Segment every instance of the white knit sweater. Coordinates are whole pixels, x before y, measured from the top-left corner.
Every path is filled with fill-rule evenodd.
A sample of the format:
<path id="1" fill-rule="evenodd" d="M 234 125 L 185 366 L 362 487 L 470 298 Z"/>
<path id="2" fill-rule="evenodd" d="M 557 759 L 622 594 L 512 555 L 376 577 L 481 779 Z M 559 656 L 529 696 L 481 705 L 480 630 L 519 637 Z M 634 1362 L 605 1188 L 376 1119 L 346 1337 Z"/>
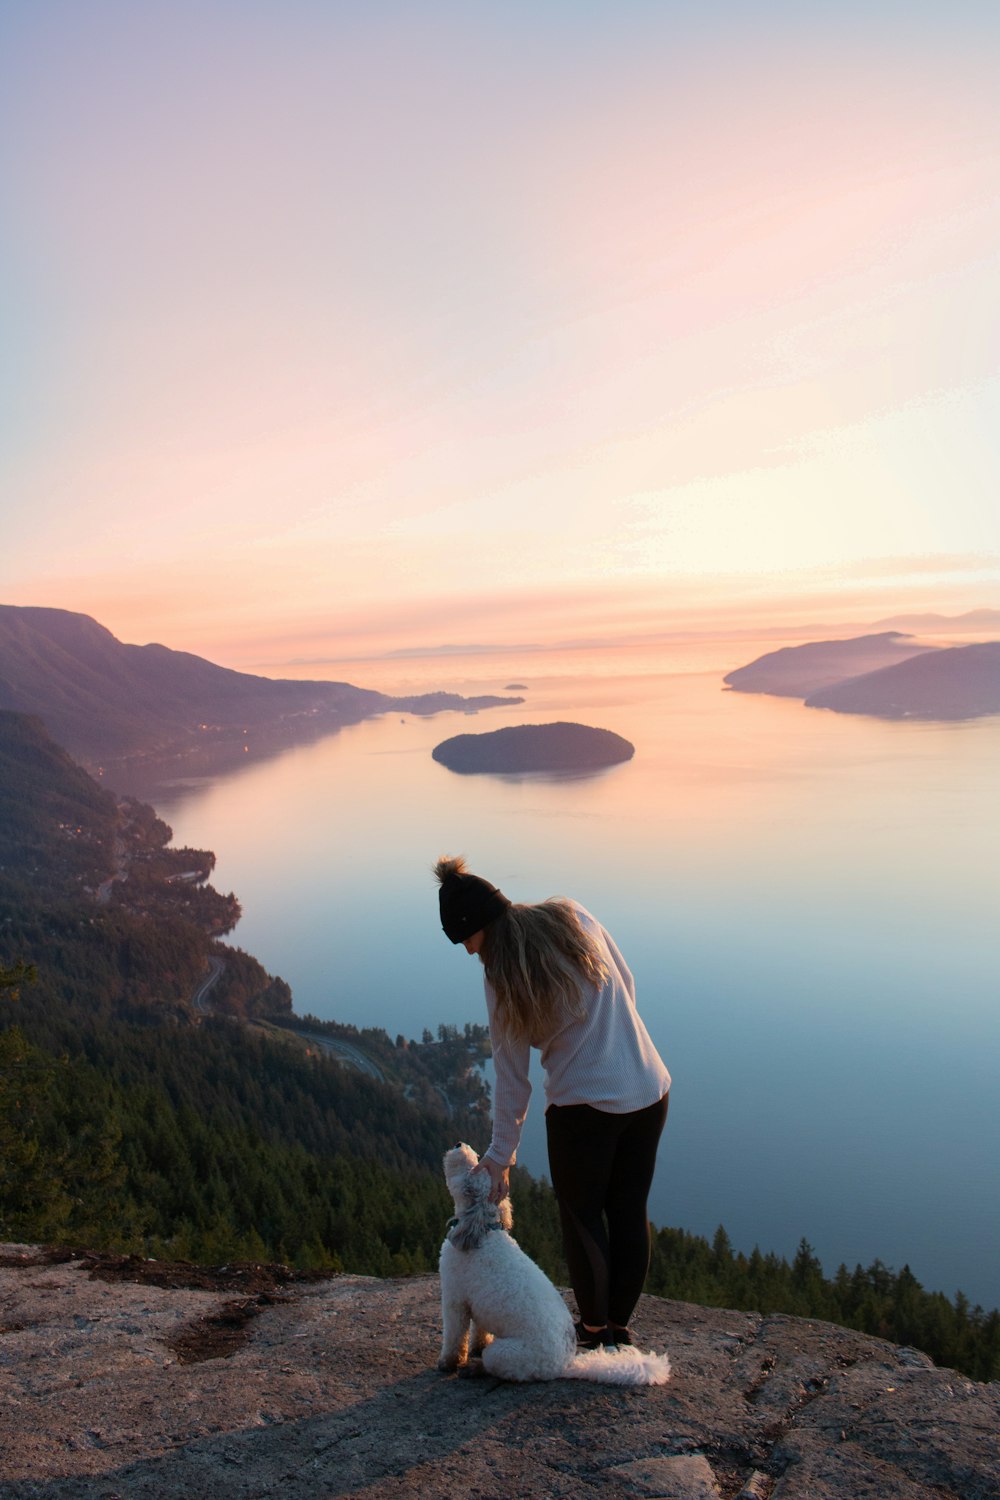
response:
<path id="1" fill-rule="evenodd" d="M 652 1105 L 669 1090 L 671 1078 L 636 1010 L 634 979 L 612 938 L 595 918 L 576 902 L 568 902 L 583 926 L 595 940 L 610 973 L 603 987 L 589 986 L 584 995 L 585 1010 L 582 1018 L 568 1017 L 540 1049 L 544 1072 L 546 1105 L 586 1104 L 612 1114 L 628 1113 Z M 529 1063 L 530 1045 L 505 1039 L 496 1020 L 496 995 L 484 976 L 485 992 L 495 1071 L 492 1143 L 484 1155 L 504 1167 L 514 1162 L 530 1098 Z"/>

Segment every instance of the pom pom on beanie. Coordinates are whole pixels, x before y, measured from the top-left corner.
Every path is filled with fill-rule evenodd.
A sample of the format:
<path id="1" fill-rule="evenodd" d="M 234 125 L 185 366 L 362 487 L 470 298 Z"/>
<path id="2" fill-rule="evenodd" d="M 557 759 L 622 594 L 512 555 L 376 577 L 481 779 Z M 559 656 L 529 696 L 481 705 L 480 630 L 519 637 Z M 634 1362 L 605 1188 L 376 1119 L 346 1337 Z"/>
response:
<path id="1" fill-rule="evenodd" d="M 505 911 L 512 904 L 499 890 L 487 881 L 469 872 L 462 858 L 445 857 L 438 860 L 435 866 L 435 874 L 440 884 L 439 897 L 440 918 L 443 930 L 452 943 L 459 944 L 487 926 Z"/>

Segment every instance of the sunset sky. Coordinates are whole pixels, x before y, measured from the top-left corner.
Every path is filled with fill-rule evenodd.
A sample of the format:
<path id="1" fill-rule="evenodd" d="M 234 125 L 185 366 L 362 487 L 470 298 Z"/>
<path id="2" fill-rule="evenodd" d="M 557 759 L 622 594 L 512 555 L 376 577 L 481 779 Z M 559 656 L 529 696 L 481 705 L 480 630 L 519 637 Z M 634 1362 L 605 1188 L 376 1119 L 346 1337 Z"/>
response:
<path id="1" fill-rule="evenodd" d="M 322 3 L 318 0 L 0 0 L 0 311 L 2 334 L 0 601 L 84 610 L 129 642 L 156 640 L 243 668 L 433 645 L 648 635 L 718 618 L 869 620 L 908 609 L 1000 608 L 1000 6 L 989 0 L 761 0 Z"/>

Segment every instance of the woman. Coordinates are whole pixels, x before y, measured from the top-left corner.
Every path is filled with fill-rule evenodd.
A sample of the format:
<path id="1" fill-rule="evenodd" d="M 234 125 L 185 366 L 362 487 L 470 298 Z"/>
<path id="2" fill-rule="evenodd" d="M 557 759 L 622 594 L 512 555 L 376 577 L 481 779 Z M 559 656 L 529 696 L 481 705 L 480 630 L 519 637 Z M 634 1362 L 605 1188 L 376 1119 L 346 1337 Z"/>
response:
<path id="1" fill-rule="evenodd" d="M 530 1047 L 539 1047 L 545 1076 L 546 1126 L 551 1181 L 558 1201 L 566 1260 L 579 1310 L 578 1340 L 586 1347 L 632 1343 L 628 1325 L 649 1268 L 649 1229 L 646 1207 L 660 1137 L 667 1114 L 670 1077 L 636 1010 L 634 980 L 610 935 L 580 904 L 556 898 L 534 905 L 515 905 L 490 883 L 468 871 L 462 858 L 441 858 L 435 866 L 444 934 L 482 961 L 495 1071 L 493 1138 L 477 1169 L 489 1172 L 493 1202 L 505 1198 L 531 1091 L 528 1074 Z"/>

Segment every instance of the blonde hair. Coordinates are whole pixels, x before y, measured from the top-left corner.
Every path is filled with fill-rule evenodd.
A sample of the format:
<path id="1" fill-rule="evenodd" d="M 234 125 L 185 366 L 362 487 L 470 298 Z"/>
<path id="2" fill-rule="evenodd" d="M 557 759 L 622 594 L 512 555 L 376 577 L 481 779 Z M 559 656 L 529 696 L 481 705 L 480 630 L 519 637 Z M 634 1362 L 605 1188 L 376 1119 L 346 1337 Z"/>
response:
<path id="1" fill-rule="evenodd" d="M 486 927 L 480 956 L 497 1000 L 497 1020 L 504 1035 L 514 1040 L 541 1046 L 551 1037 L 561 1020 L 585 1015 L 585 988 L 605 984 L 609 969 L 594 939 L 581 924 L 569 903 L 554 897 L 536 905 L 512 905 Z"/>

